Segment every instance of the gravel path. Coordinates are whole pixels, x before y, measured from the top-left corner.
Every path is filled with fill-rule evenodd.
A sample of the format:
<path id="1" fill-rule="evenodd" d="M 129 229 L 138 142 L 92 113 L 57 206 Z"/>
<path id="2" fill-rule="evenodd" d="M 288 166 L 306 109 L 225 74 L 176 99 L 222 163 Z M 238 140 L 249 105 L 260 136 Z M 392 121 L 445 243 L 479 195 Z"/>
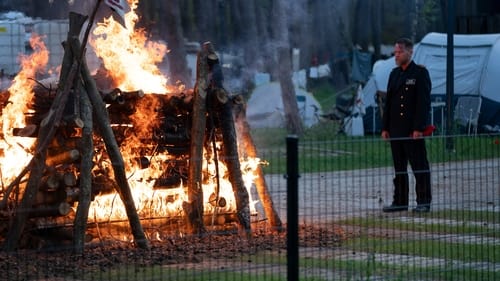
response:
<path id="1" fill-rule="evenodd" d="M 393 188 L 392 183 L 393 173 L 392 166 L 374 169 L 302 174 L 299 179 L 299 217 L 301 222 L 313 222 L 317 223 L 349 217 L 380 213 L 382 205 L 389 204 L 392 200 Z M 490 210 L 500 211 L 500 158 L 486 160 L 433 164 L 431 168 L 433 197 L 432 210 L 451 209 Z M 267 175 L 266 180 L 276 208 L 284 222 L 286 220 L 286 193 L 287 183 L 283 175 Z M 415 206 L 414 179 L 410 175 L 410 206 Z"/>

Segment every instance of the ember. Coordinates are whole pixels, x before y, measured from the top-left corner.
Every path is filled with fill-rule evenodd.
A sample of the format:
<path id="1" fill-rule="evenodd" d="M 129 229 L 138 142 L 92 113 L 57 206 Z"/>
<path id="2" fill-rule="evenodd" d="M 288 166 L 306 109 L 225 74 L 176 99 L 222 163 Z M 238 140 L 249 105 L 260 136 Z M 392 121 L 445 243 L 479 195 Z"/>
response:
<path id="1" fill-rule="evenodd" d="M 166 52 L 166 46 L 147 43 L 144 34 L 125 30 L 110 18 L 93 30 L 98 39 L 90 42 L 104 63 L 97 76 L 91 76 L 85 62 L 78 54 L 82 54 L 78 36 L 87 17 L 72 13 L 59 82 L 55 85 L 32 80 L 43 67 L 47 56 L 42 44 L 35 40 L 31 42 L 36 52 L 29 57 L 6 94 L 9 101 L 2 103 L 3 142 L 1 147 L 2 181 L 9 184 L 1 193 L 0 209 L 5 219 L 13 219 L 4 241 L 6 250 L 15 249 L 26 225 L 40 229 L 65 225 L 74 225 L 74 246 L 81 253 L 87 224 L 128 220 L 136 244 L 146 249 L 148 245 L 140 221 L 153 218 L 172 219 L 187 219 L 187 231 L 195 232 L 204 231 L 204 221 L 220 224 L 234 219 L 246 232 L 250 231 L 250 214 L 257 212 L 250 191 L 257 176 L 262 178 L 255 183 L 262 201 L 266 202 L 264 208 L 273 226 L 281 227 L 268 196 L 259 163 L 248 132 L 241 97 L 232 97 L 209 78 L 217 65 L 212 47 L 208 42 L 199 54 L 197 85 L 194 90 L 170 86 L 155 66 Z M 137 17 L 133 11 L 126 15 L 127 26 L 133 27 Z M 238 155 L 238 136 L 249 152 Z M 235 132 L 235 122 L 242 128 L 247 132 Z M 124 61 L 133 61 L 134 66 L 122 65 Z"/>

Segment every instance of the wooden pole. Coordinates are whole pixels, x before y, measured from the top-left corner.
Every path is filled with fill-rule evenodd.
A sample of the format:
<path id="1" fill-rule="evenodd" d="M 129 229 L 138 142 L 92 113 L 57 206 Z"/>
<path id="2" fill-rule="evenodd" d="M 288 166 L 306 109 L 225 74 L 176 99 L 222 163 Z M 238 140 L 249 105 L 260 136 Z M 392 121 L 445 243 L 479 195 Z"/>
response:
<path id="1" fill-rule="evenodd" d="M 253 141 L 253 139 L 250 133 L 250 127 L 246 118 L 246 104 L 241 96 L 238 96 L 233 99 L 233 107 L 235 119 L 235 123 L 238 129 L 236 130 L 239 134 L 240 145 L 247 157 L 256 158 L 258 157 L 257 149 Z M 278 214 L 275 210 L 271 195 L 268 190 L 264 174 L 261 166 L 259 165 L 255 171 L 256 175 L 255 183 L 257 192 L 264 209 L 265 214 L 270 224 L 276 231 L 280 232 L 284 231 L 284 228 Z"/>
<path id="2" fill-rule="evenodd" d="M 189 233 L 202 233 L 206 231 L 203 221 L 203 204 L 202 173 L 203 148 L 206 126 L 206 102 L 207 90 L 209 81 L 208 77 L 209 73 L 208 62 L 207 60 L 210 47 L 212 48 L 210 41 L 204 44 L 197 57 L 197 73 L 196 84 L 194 90 L 191 133 L 190 156 L 188 178 L 188 201 L 183 202 L 183 208 L 186 214 L 188 230 Z"/>
<path id="3" fill-rule="evenodd" d="M 81 73 L 89 98 L 91 102 L 95 119 L 100 134 L 104 142 L 113 167 L 115 179 L 119 188 L 117 191 L 125 207 L 135 242 L 140 248 L 149 249 L 149 244 L 145 235 L 138 215 L 127 179 L 125 171 L 125 164 L 111 127 L 105 104 L 100 95 L 94 80 L 91 76 L 85 61 L 82 61 L 81 69 Z M 76 50 L 79 50 L 79 46 L 76 45 L 77 41 L 72 47 Z"/>
<path id="4" fill-rule="evenodd" d="M 82 132 L 82 139 L 80 147 L 81 154 L 80 177 L 80 191 L 77 210 L 74 222 L 73 236 L 74 236 L 73 244 L 74 254 L 82 254 L 84 249 L 85 234 L 87 226 L 89 208 L 91 199 L 92 177 L 91 171 L 93 166 L 92 157 L 93 159 L 93 150 L 94 146 L 93 141 L 93 130 L 92 107 L 88 95 L 81 86 L 80 99 L 81 115 L 84 125 Z"/>
<path id="5" fill-rule="evenodd" d="M 229 176 L 236 202 L 238 220 L 240 225 L 248 235 L 251 231 L 249 200 L 249 195 L 244 183 L 241 171 L 237 142 L 236 132 L 234 126 L 233 114 L 232 112 L 231 103 L 227 102 L 220 103 L 221 100 L 228 101 L 227 92 L 221 88 L 216 88 L 209 92 L 214 95 L 214 98 L 210 98 L 211 104 L 214 108 L 213 112 L 214 112 L 221 130 L 224 156 L 220 158 L 227 165 Z M 221 95 L 226 97 L 221 99 Z"/>
<path id="6" fill-rule="evenodd" d="M 90 32 L 91 28 L 93 25 L 97 12 L 102 1 L 103 0 L 97 0 L 96 3 L 96 4 L 93 10 L 90 18 L 82 41 L 82 45 L 80 51 L 78 55 L 78 57 L 80 61 L 83 59 L 85 52 L 86 45 L 88 41 L 88 39 Z"/>

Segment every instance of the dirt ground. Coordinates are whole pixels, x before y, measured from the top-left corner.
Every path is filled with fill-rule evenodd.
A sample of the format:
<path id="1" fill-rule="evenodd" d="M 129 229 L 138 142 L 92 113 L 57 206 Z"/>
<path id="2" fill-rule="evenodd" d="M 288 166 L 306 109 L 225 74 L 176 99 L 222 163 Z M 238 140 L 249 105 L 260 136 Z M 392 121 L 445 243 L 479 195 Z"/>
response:
<path id="1" fill-rule="evenodd" d="M 148 236 L 152 236 L 150 242 L 151 248 L 147 250 L 136 248 L 133 243 L 121 241 L 109 236 L 97 238 L 86 244 L 84 255 L 73 255 L 70 249 L 70 241 L 66 242 L 67 249 L 61 246 L 66 244 L 60 240 L 56 245 L 55 241 L 46 243 L 44 247 L 39 249 L 21 250 L 14 253 L 0 252 L 0 280 L 42 280 L 46 278 L 53 280 L 58 277 L 79 275 L 84 272 L 111 270 L 115 268 L 124 269 L 123 264 L 131 264 L 144 267 L 159 265 L 166 266 L 170 265 L 179 266 L 194 264 L 208 269 L 212 261 L 220 261 L 224 263 L 263 251 L 278 252 L 286 253 L 286 232 L 273 232 L 265 222 L 255 222 L 252 226 L 252 234 L 247 236 L 238 231 L 236 224 L 229 224 L 217 229 L 211 229 L 204 235 L 189 236 L 174 234 L 171 229 L 163 231 L 157 229 L 153 231 L 146 229 Z M 310 247 L 334 247 L 340 245 L 345 236 L 341 228 L 333 227 L 301 226 L 299 244 Z"/>

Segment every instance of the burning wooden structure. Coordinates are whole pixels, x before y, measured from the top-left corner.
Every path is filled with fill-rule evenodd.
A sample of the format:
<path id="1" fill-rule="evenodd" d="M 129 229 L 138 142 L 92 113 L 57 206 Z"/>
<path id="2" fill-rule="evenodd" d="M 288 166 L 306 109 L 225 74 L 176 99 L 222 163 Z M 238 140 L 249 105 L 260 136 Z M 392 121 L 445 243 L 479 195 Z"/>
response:
<path id="1" fill-rule="evenodd" d="M 2 247 L 8 251 L 16 248 L 25 229 L 51 227 L 61 225 L 72 225 L 74 250 L 82 253 L 88 222 L 100 223 L 116 220 L 128 220 L 134 241 L 140 248 L 148 248 L 148 241 L 142 227 L 141 220 L 155 218 L 183 218 L 187 220 L 187 232 L 198 233 L 206 231 L 204 221 L 208 216 L 222 224 L 228 218 L 234 218 L 245 232 L 250 232 L 251 199 L 248 189 L 251 182 L 245 183 L 242 169 L 259 178 L 254 182 L 270 224 L 277 229 L 281 229 L 281 223 L 272 205 L 248 130 L 244 112 L 244 102 L 240 96 L 231 97 L 221 85 L 221 74 L 218 59 L 210 43 L 204 45 L 198 56 L 196 85 L 194 89 L 165 94 L 144 93 L 140 90 L 126 91 L 116 88 L 110 91 L 101 91 L 91 75 L 83 58 L 84 48 L 77 37 L 87 17 L 71 13 L 69 37 L 64 44 L 65 50 L 59 82 L 55 89 L 42 84 L 35 87 L 29 110 L 24 116 L 27 126 L 12 128 L 12 136 L 35 139 L 34 148 L 26 147 L 34 157 L 1 192 L 0 210 L 9 221 L 9 227 L 1 232 L 6 234 Z M 252 168 L 242 167 L 241 156 L 250 158 Z M 245 144 L 239 147 L 238 141 Z"/>

